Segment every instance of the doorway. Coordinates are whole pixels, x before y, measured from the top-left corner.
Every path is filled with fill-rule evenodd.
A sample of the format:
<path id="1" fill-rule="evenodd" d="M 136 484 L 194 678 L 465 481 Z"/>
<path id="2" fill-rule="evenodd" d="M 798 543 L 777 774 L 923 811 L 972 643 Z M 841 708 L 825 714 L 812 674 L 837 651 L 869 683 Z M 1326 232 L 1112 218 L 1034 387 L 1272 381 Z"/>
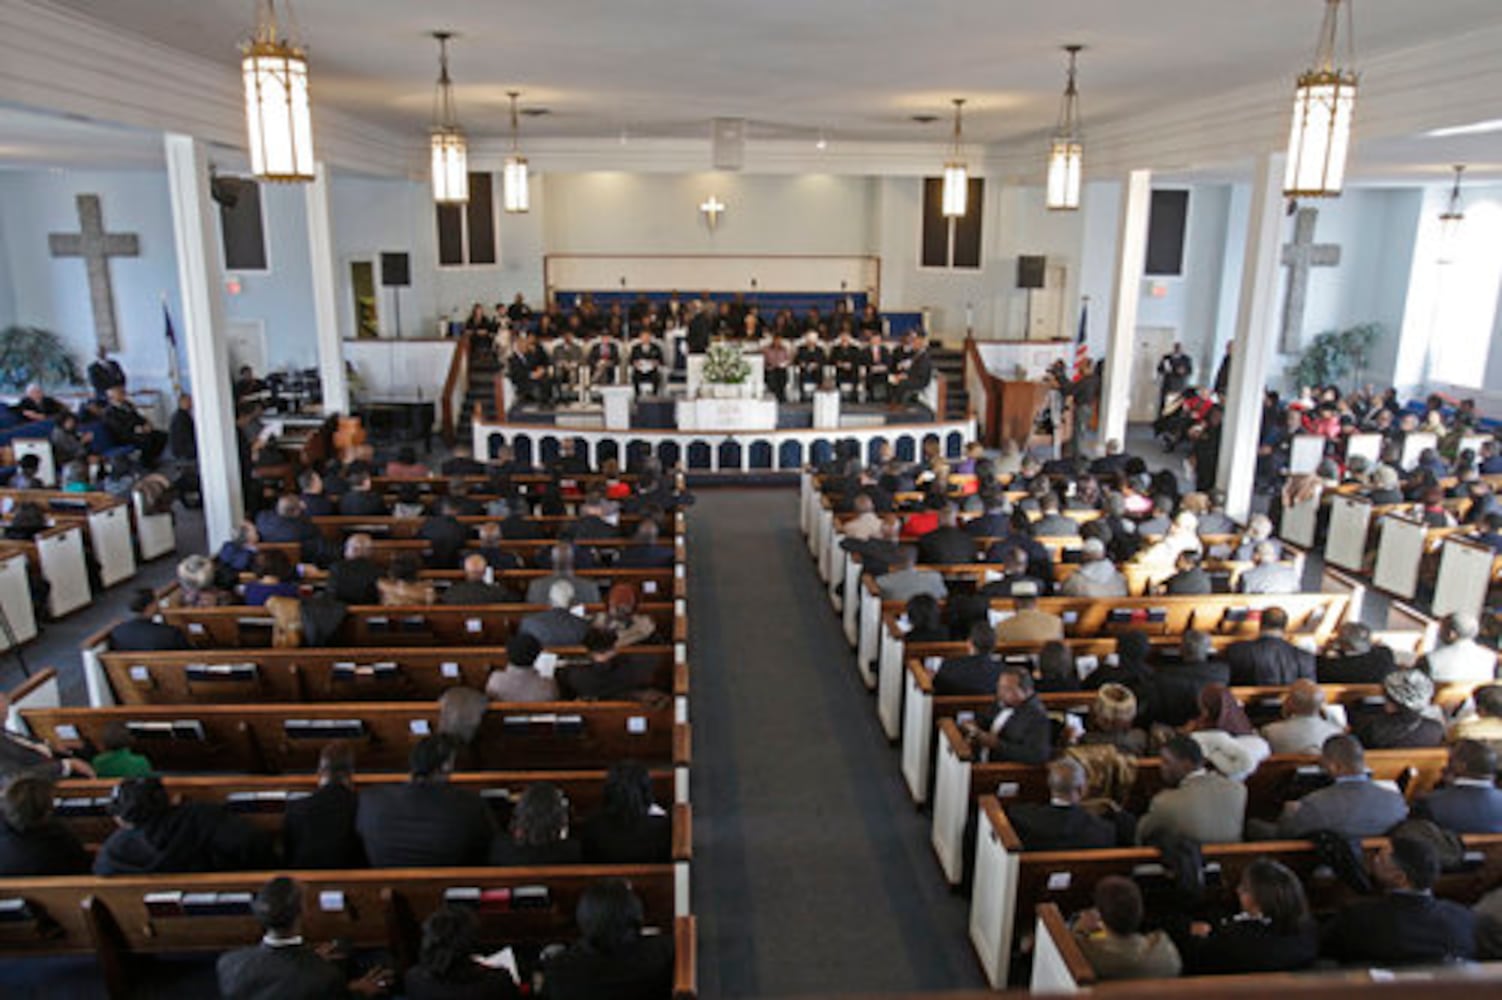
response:
<path id="1" fill-rule="evenodd" d="M 350 282 L 356 339 L 379 339 L 379 325 L 376 289 L 373 260 L 357 260 L 350 263 Z"/>
<path id="2" fill-rule="evenodd" d="M 1138 327 L 1134 338 L 1132 368 L 1132 389 L 1129 413 L 1129 422 L 1151 422 L 1157 418 L 1160 386 L 1156 373 L 1157 366 L 1162 357 L 1170 352 L 1177 336 L 1177 329 L 1173 327 Z"/>
<path id="3" fill-rule="evenodd" d="M 268 371 L 264 322 L 260 320 L 229 320 L 226 326 L 226 346 L 232 380 L 236 377 L 241 367 L 249 365 L 258 377 L 264 377 Z"/>

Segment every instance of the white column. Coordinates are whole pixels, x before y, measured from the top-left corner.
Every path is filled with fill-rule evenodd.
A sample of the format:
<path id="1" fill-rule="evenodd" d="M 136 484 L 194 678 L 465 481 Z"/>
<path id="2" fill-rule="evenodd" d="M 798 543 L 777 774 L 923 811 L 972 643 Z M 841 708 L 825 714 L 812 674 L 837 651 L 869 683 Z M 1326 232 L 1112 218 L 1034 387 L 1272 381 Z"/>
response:
<path id="1" fill-rule="evenodd" d="M 1131 393 L 1132 361 L 1139 300 L 1145 267 L 1146 246 L 1151 202 L 1151 170 L 1132 170 L 1123 185 L 1118 232 L 1118 257 L 1113 295 L 1111 324 L 1104 361 L 1105 369 L 1102 380 L 1100 433 L 1102 440 L 1116 439 L 1125 442 Z"/>
<path id="2" fill-rule="evenodd" d="M 232 536 L 243 516 L 240 467 L 227 348 L 224 337 L 225 313 L 222 295 L 223 280 L 211 197 L 206 149 L 202 143 L 189 135 L 166 133 L 165 144 L 188 370 L 192 389 L 199 472 L 202 481 L 206 532 L 210 552 Z"/>
<path id="3" fill-rule="evenodd" d="M 325 163 L 319 162 L 316 167 L 315 180 L 305 187 L 311 275 L 319 368 L 324 413 L 348 413 L 348 390 L 338 321 L 337 296 L 337 280 L 329 203 L 329 176 Z"/>
<path id="4" fill-rule="evenodd" d="M 1282 188 L 1285 154 L 1275 153 L 1259 158 L 1252 189 L 1237 319 L 1224 412 L 1217 483 L 1227 494 L 1226 514 L 1242 522 L 1250 515 L 1264 391 L 1276 337 L 1277 299 L 1284 210 Z"/>

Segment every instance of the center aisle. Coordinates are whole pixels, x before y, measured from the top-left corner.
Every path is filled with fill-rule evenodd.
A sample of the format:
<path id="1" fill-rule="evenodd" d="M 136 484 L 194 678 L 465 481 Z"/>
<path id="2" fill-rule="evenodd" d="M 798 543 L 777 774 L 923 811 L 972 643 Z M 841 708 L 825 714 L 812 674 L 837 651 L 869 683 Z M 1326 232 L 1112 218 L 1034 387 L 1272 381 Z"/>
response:
<path id="1" fill-rule="evenodd" d="M 694 910 L 699 922 L 699 983 L 704 998 L 979 988 L 985 985 L 967 937 L 967 902 L 945 886 L 929 843 L 928 818 L 915 810 L 902 785 L 896 756 L 879 729 L 872 700 L 855 673 L 852 655 L 798 530 L 796 490 L 714 490 L 701 492 L 690 516 L 689 604 L 693 695 Z"/>

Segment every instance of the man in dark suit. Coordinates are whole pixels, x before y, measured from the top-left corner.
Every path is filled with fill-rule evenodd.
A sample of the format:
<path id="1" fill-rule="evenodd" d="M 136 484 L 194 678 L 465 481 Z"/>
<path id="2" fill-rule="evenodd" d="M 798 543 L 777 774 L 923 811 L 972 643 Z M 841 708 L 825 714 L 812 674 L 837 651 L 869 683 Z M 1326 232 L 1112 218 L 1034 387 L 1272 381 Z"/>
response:
<path id="1" fill-rule="evenodd" d="M 475 551 L 466 556 L 463 563 L 464 579 L 453 584 L 442 594 L 442 603 L 448 605 L 482 605 L 518 601 L 518 595 L 506 587 L 486 581 L 485 577 L 490 567 L 484 555 Z"/>
<path id="2" fill-rule="evenodd" d="M 371 535 L 357 532 L 346 539 L 343 559 L 336 561 L 329 569 L 325 592 L 336 600 L 346 604 L 366 605 L 379 603 L 378 581 L 382 574 L 380 569 L 370 557 L 372 546 Z"/>
<path id="3" fill-rule="evenodd" d="M 0 794 L 0 876 L 44 876 L 86 874 L 90 871 L 90 856 L 73 832 L 54 816 L 54 784 L 50 779 L 36 774 L 23 774 L 7 780 Z"/>
<path id="4" fill-rule="evenodd" d="M 252 901 L 252 910 L 266 933 L 257 945 L 222 954 L 217 963 L 218 992 L 228 1000 L 301 1000 L 314 998 L 382 995 L 392 982 L 392 973 L 386 968 L 373 968 L 357 979 L 348 982 L 337 966 L 316 948 L 304 942 L 300 930 L 303 901 L 301 887 L 290 877 L 280 876 L 267 882 Z"/>
<path id="5" fill-rule="evenodd" d="M 296 543 L 301 545 L 319 537 L 319 532 L 307 519 L 304 505 L 298 496 L 288 494 L 279 497 L 274 509 L 262 511 L 256 515 L 255 525 L 261 541 L 267 543 Z"/>
<path id="6" fill-rule="evenodd" d="M 1202 557 L 1198 550 L 1184 550 L 1179 553 L 1175 562 L 1177 572 L 1165 581 L 1164 592 L 1169 595 L 1207 595 L 1212 593 L 1211 576 L 1201 567 Z"/>
<path id="7" fill-rule="evenodd" d="M 619 538 L 621 533 L 618 527 L 604 519 L 605 508 L 603 495 L 597 492 L 590 492 L 581 505 L 578 518 L 574 525 L 574 538 L 592 540 Z"/>
<path id="8" fill-rule="evenodd" d="M 1325 653 L 1316 659 L 1316 675 L 1321 684 L 1381 684 L 1386 675 L 1397 668 L 1391 650 L 1384 646 L 1372 646 L 1370 627 L 1361 622 L 1347 622 L 1340 625 Z"/>
<path id="9" fill-rule="evenodd" d="M 109 648 L 118 651 L 153 651 L 184 650 L 190 648 L 188 641 L 182 632 L 174 626 L 155 621 L 153 617 L 156 611 L 156 597 L 150 588 L 139 588 L 133 597 L 129 607 L 136 616 L 116 626 L 109 633 Z"/>
<path id="10" fill-rule="evenodd" d="M 339 514 L 346 516 L 387 516 L 389 512 L 382 497 L 372 491 L 370 474 L 368 470 L 362 470 L 349 475 L 349 489 L 340 500 Z"/>
<path id="11" fill-rule="evenodd" d="M 875 401 L 879 396 L 886 397 L 888 390 L 888 379 L 891 361 L 890 353 L 884 344 L 880 332 L 874 330 L 866 333 L 864 345 L 861 349 L 860 367 L 866 387 L 867 401 Z"/>
<path id="12" fill-rule="evenodd" d="M 1002 666 L 1001 662 L 994 654 L 996 640 L 995 631 L 984 618 L 973 624 L 968 634 L 969 655 L 945 659 L 933 676 L 933 690 L 935 695 L 986 695 L 996 690 Z"/>
<path id="13" fill-rule="evenodd" d="M 501 547 L 502 536 L 500 526 L 492 521 L 478 525 L 478 545 L 474 551 L 483 556 L 489 566 L 498 572 L 522 567 L 522 560 L 513 552 Z"/>
<path id="14" fill-rule="evenodd" d="M 1469 960 L 1475 956 L 1475 917 L 1469 909 L 1455 902 L 1436 899 L 1431 891 L 1441 869 L 1435 849 L 1426 841 L 1399 835 L 1379 851 L 1371 865 L 1372 875 L 1385 891 L 1381 897 L 1352 904 L 1340 910 L 1322 931 L 1321 954 L 1346 964 L 1377 964 L 1384 968 L 1412 965 L 1430 965 Z"/>
<path id="15" fill-rule="evenodd" d="M 964 526 L 964 531 L 973 538 L 1000 537 L 1008 534 L 1010 505 L 1004 493 L 997 489 L 981 495 L 985 510 L 981 515 L 970 520 Z"/>
<path id="16" fill-rule="evenodd" d="M 981 713 L 975 722 L 967 722 L 962 727 L 962 731 L 973 747 L 979 750 L 987 760 L 1039 764 L 1048 760 L 1052 749 L 1051 723 L 1035 691 L 1033 678 L 1028 670 L 1015 666 L 1006 666 L 1001 672 L 996 686 L 997 698 L 996 706 Z"/>
<path id="17" fill-rule="evenodd" d="M 323 479 L 317 471 L 310 468 L 302 471 L 297 477 L 298 487 L 300 492 L 299 497 L 302 502 L 305 514 L 309 517 L 317 517 L 333 515 L 337 510 L 326 493 Z"/>
<path id="18" fill-rule="evenodd" d="M 919 562 L 924 565 L 946 565 L 975 562 L 977 553 L 974 539 L 958 527 L 958 508 L 950 502 L 944 506 L 939 513 L 938 527 L 924 535 L 918 541 Z"/>
<path id="19" fill-rule="evenodd" d="M 410 757 L 410 779 L 407 783 L 368 788 L 362 794 L 356 825 L 371 864 L 377 867 L 433 867 L 479 865 L 485 863 L 496 829 L 491 810 L 476 793 L 448 785 L 448 777 L 453 768 L 455 748 L 447 737 L 426 737 L 413 748 Z"/>
<path id="20" fill-rule="evenodd" d="M 933 376 L 932 362 L 929 354 L 926 336 L 918 333 L 909 333 L 907 340 L 908 350 L 904 358 L 896 364 L 897 372 L 891 376 L 892 405 L 914 404 L 931 383 Z"/>
<path id="21" fill-rule="evenodd" d="M 1444 775 L 1444 785 L 1416 803 L 1413 810 L 1414 817 L 1431 820 L 1440 826 L 1457 834 L 1502 833 L 1502 791 L 1496 787 L 1496 753 L 1485 744 L 1472 740 L 1464 740 L 1451 747 Z"/>
<path id="22" fill-rule="evenodd" d="M 109 807 L 118 828 L 101 845 L 95 857 L 93 871 L 100 876 L 136 876 L 149 874 L 263 869 L 273 861 L 272 841 L 265 833 L 217 805 L 199 801 L 172 802 L 159 777 L 126 778 L 116 786 Z"/>
<path id="23" fill-rule="evenodd" d="M 1199 693 L 1207 685 L 1213 683 L 1229 684 L 1230 668 L 1226 663 L 1211 659 L 1212 647 L 1210 636 L 1206 632 L 1190 629 L 1181 638 L 1178 663 L 1157 663 L 1153 669 L 1145 708 L 1152 721 L 1178 727 L 1200 715 Z"/>
<path id="24" fill-rule="evenodd" d="M 1029 574 L 1030 563 L 1027 552 L 1019 547 L 1005 549 L 1002 578 L 985 583 L 979 593 L 987 599 L 1026 596 L 1036 597 L 1045 593 L 1046 588 L 1041 580 Z"/>
<path id="25" fill-rule="evenodd" d="M 1083 809 L 1080 804 L 1087 786 L 1086 773 L 1077 760 L 1061 756 L 1048 764 L 1048 785 L 1050 796 L 1048 804 L 1021 802 L 1009 805 L 1006 811 L 1008 819 L 1021 840 L 1024 850 L 1037 851 L 1109 848 L 1132 842 L 1131 837 L 1119 842 L 1116 823 Z"/>
<path id="26" fill-rule="evenodd" d="M 1316 679 L 1314 655 L 1291 645 L 1284 636 L 1288 621 L 1287 613 L 1281 608 L 1271 607 L 1262 610 L 1258 639 L 1234 643 L 1226 651 L 1231 673 L 1231 683 L 1236 686 L 1287 686 L 1300 677 Z"/>
<path id="27" fill-rule="evenodd" d="M 560 686 L 575 697 L 592 700 L 636 700 L 650 697 L 655 665 L 617 650 L 614 633 L 605 628 L 589 628 L 581 641 L 588 653 L 588 661 L 567 666 L 559 671 Z"/>
<path id="28" fill-rule="evenodd" d="M 101 345 L 97 351 L 96 361 L 90 363 L 87 370 L 88 379 L 97 399 L 105 399 L 109 391 L 116 387 L 124 387 L 126 383 L 126 375 L 118 362 L 108 357 L 107 349 Z"/>
<path id="29" fill-rule="evenodd" d="M 637 544 L 622 549 L 616 563 L 619 568 L 628 569 L 646 569 L 671 567 L 674 563 L 675 555 L 673 548 L 658 543 L 658 528 L 656 523 L 649 519 L 643 519 L 638 525 L 633 537 Z"/>
<path id="30" fill-rule="evenodd" d="M 363 867 L 366 863 L 363 846 L 356 830 L 358 799 L 353 783 L 354 758 L 350 748 L 342 743 L 329 743 L 320 753 L 318 771 L 319 787 L 313 794 L 287 802 L 283 824 L 284 861 L 288 867 L 298 869 L 339 869 Z"/>
<path id="31" fill-rule="evenodd" d="M 469 528 L 454 517 L 452 501 L 445 496 L 438 504 L 436 512 L 425 520 L 416 536 L 427 542 L 432 550 L 427 563 L 431 568 L 444 569 L 456 568 L 465 545 L 469 539 Z"/>

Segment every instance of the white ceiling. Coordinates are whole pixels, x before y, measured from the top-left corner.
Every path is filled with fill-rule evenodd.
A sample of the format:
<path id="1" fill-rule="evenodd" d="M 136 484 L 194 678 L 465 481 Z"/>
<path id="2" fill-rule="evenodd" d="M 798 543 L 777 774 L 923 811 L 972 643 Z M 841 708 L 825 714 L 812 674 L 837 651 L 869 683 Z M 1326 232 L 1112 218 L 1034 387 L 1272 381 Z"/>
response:
<path id="1" fill-rule="evenodd" d="M 951 96 L 967 96 L 967 139 L 990 144 L 1046 132 L 1057 115 L 1066 41 L 1086 43 L 1080 75 L 1086 124 L 1124 118 L 1173 102 L 1265 83 L 1271 101 L 1285 98 L 1294 75 L 1309 61 L 1323 5 L 1317 0 L 652 0 L 606 3 L 599 0 L 302 0 L 292 8 L 311 59 L 316 99 L 374 124 L 420 134 L 430 120 L 436 60 L 430 29 L 459 31 L 451 59 L 462 121 L 477 138 L 506 134 L 506 90 L 521 89 L 524 105 L 548 107 L 553 114 L 523 124 L 527 136 L 685 138 L 704 137 L 713 116 L 747 117 L 752 139 L 816 137 L 822 129 L 831 142 L 942 139 Z M 252 0 L 56 0 L 59 6 L 231 67 L 254 19 Z M 1500 0 L 1356 0 L 1357 56 L 1400 50 L 1502 22 Z M 942 120 L 924 127 L 909 120 L 918 112 L 938 113 Z"/>

